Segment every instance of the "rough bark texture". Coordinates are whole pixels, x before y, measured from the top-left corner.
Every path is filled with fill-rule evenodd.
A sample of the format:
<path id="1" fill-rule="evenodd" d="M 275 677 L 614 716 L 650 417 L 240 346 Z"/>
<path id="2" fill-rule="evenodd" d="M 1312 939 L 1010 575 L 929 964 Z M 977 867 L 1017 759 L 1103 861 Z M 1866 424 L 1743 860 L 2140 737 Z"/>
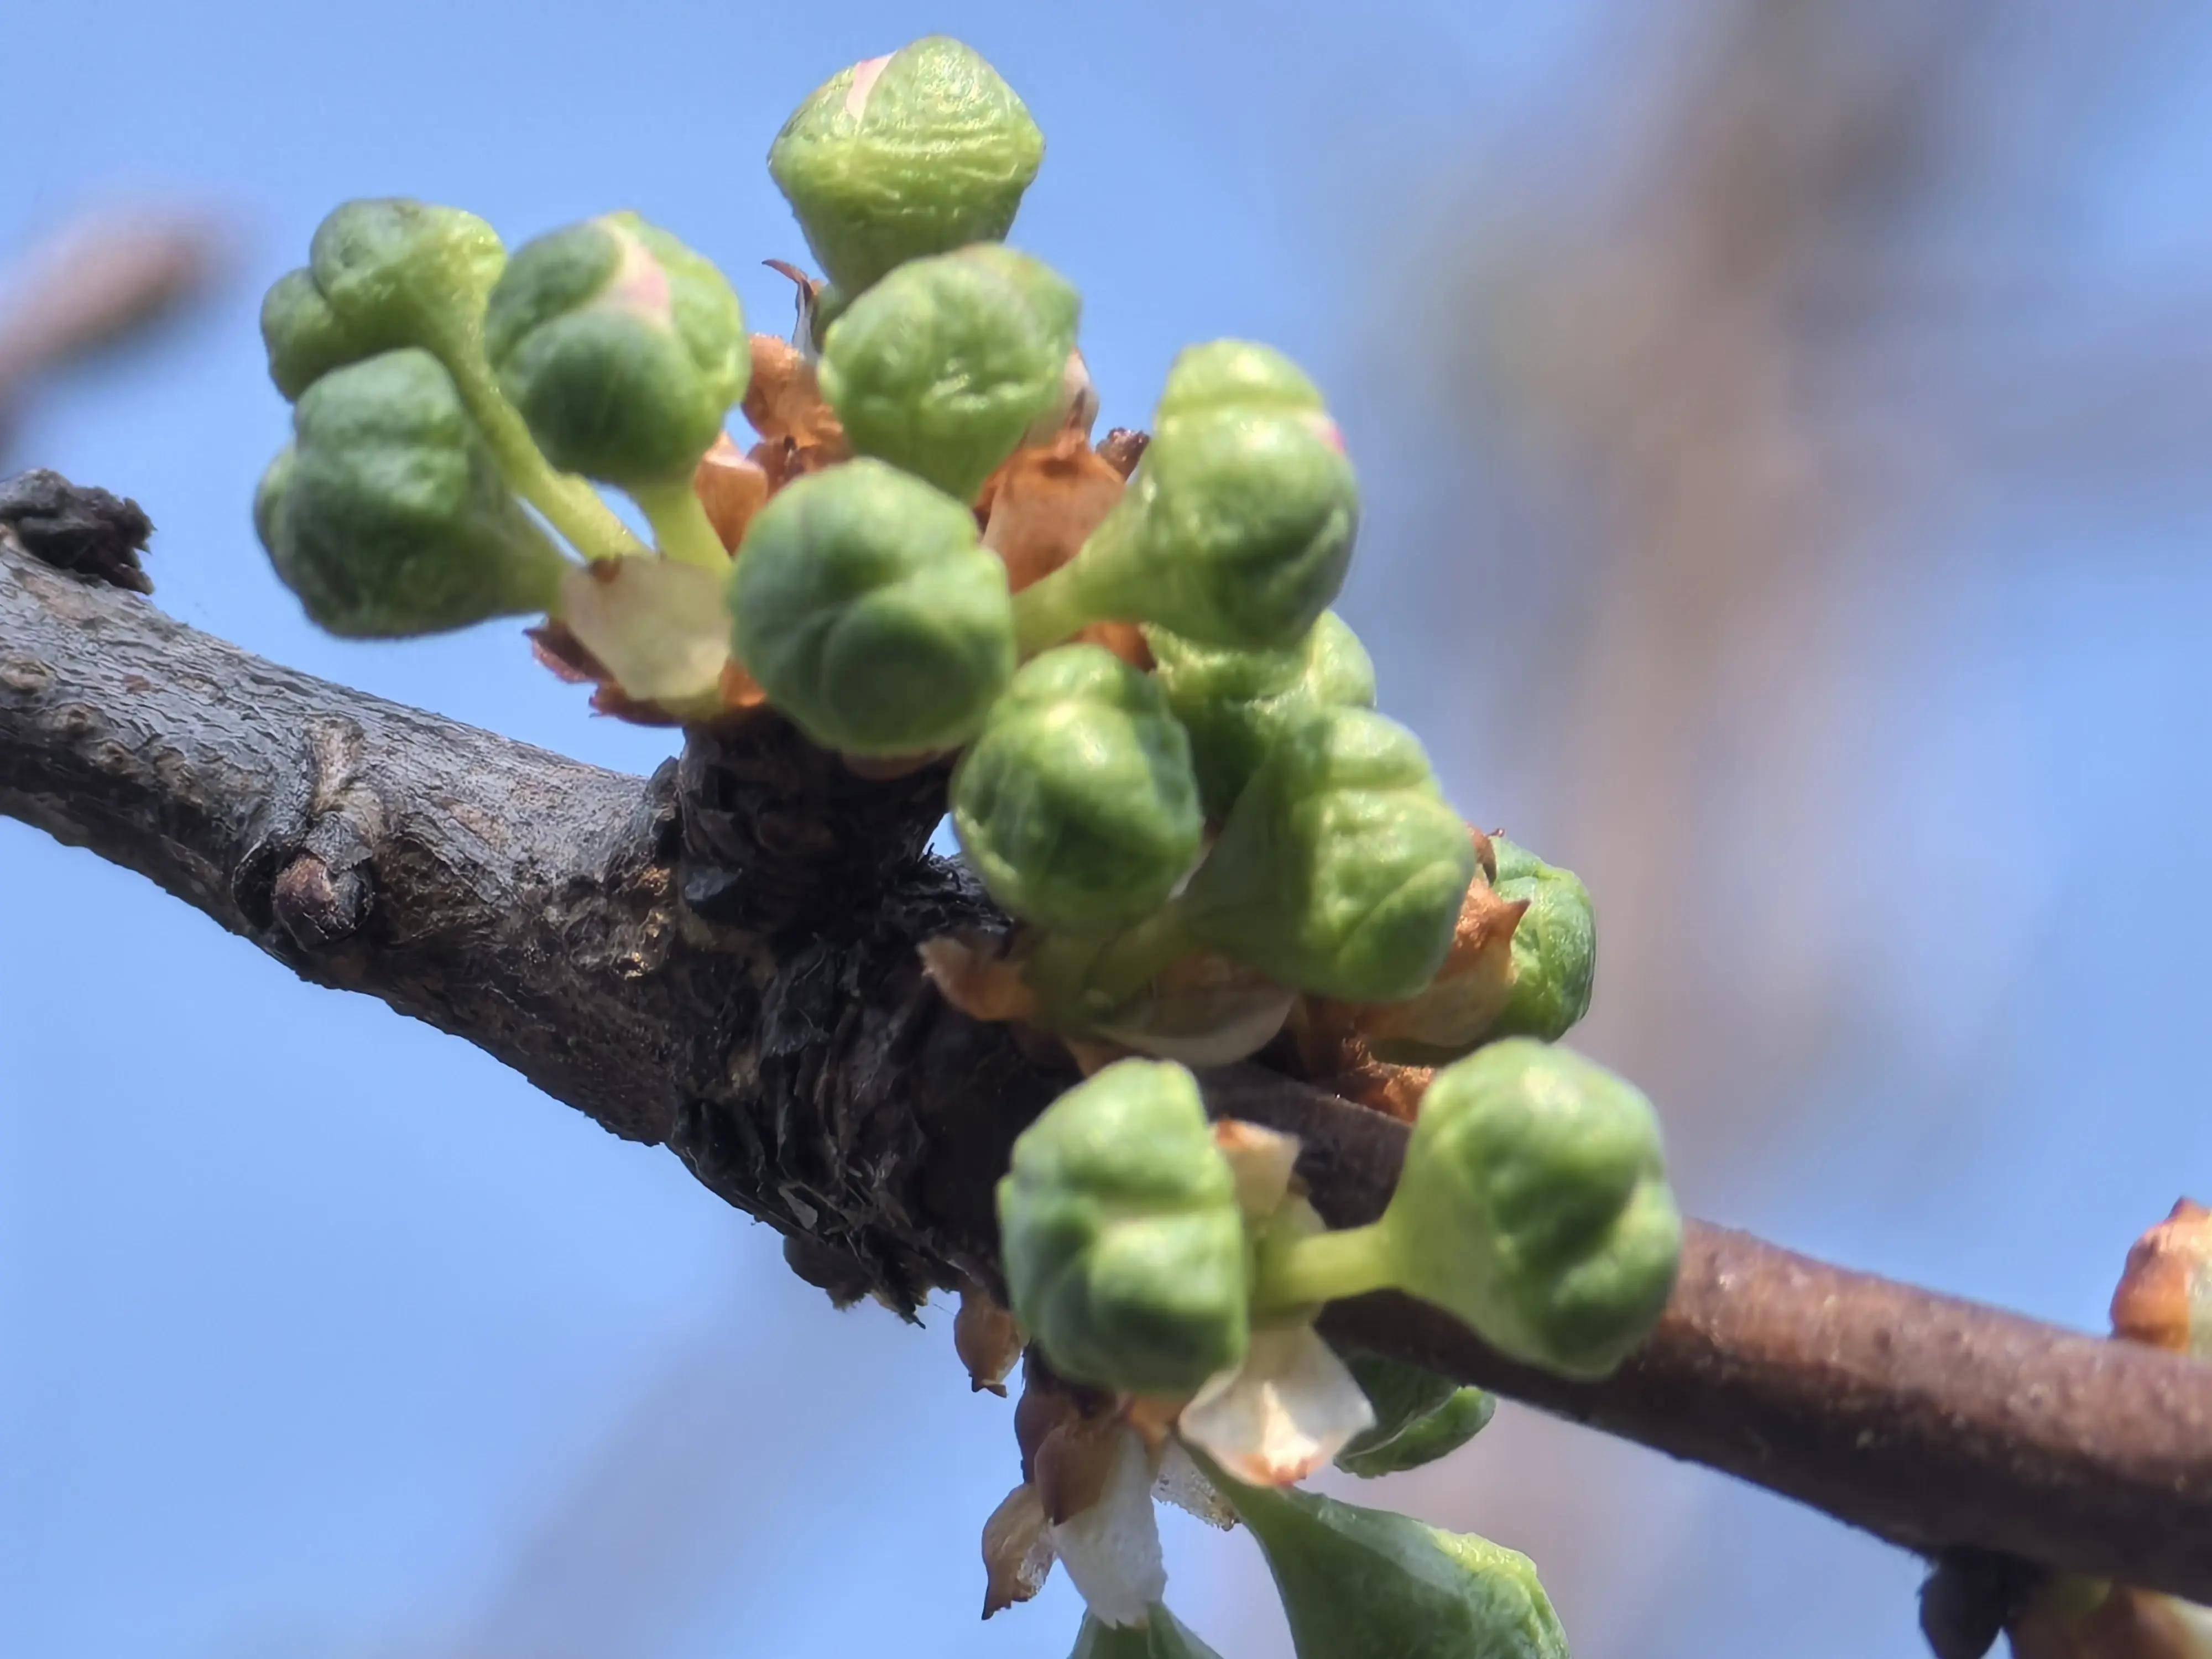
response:
<path id="1" fill-rule="evenodd" d="M 769 720 L 691 745 L 650 781 L 621 777 L 274 666 L 171 621 L 138 595 L 39 562 L 0 527 L 0 811 L 142 872 L 316 983 L 365 992 L 477 1044 L 620 1135 L 670 1144 L 710 1189 L 785 1233 L 793 1267 L 842 1297 L 874 1291 L 901 1308 L 960 1275 L 996 1279 L 990 1191 L 1016 1134 L 1070 1075 L 942 1004 L 919 973 L 915 946 L 934 933 L 994 920 L 960 872 L 921 850 L 941 808 L 942 773 L 866 783 Z M 1613 1379 L 1577 1385 L 1505 1362 L 1440 1315 L 1395 1297 L 1365 1298 L 1332 1315 L 1345 1336 L 1770 1486 L 1914 1549 L 1996 1551 L 2212 1600 L 2212 1370 L 1826 1267 L 1726 1231 L 1692 1226 L 1681 1285 L 1655 1339 Z M 1214 1109 L 1297 1131 L 1317 1203 L 1337 1220 L 1371 1216 L 1394 1183 L 1405 1136 L 1389 1120 L 1249 1066 L 1206 1079 Z"/>

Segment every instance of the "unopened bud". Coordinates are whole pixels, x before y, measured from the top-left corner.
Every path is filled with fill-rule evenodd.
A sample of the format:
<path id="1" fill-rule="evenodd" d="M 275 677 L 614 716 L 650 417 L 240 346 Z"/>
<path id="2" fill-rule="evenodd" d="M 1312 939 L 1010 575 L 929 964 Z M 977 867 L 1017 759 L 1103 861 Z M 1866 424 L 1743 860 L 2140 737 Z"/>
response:
<path id="1" fill-rule="evenodd" d="M 2148 1231 L 2130 1250 L 2125 1272 L 2111 1304 L 2111 1317 L 2115 1334 L 2125 1339 L 2203 1358 L 2212 1358 L 2212 1212 L 2185 1198 L 2178 1201 L 2166 1220 Z"/>

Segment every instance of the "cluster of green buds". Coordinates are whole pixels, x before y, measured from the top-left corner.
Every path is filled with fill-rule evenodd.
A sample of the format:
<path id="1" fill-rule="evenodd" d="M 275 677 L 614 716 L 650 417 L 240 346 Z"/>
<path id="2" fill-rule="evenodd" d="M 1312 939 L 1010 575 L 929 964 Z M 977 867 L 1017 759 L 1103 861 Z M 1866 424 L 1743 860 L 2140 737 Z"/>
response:
<path id="1" fill-rule="evenodd" d="M 878 764 L 963 750 L 949 801 L 964 854 L 994 896 L 1026 927 L 1042 1024 L 1206 1053 L 1207 1008 L 1173 988 L 1192 961 L 1217 959 L 1265 981 L 1219 998 L 1216 1043 L 1249 1051 L 1302 995 L 1373 1006 L 1419 997 L 1447 961 L 1477 869 L 1474 846 L 1413 735 L 1376 712 L 1373 664 L 1330 604 L 1343 582 L 1358 514 L 1354 477 L 1318 388 L 1279 352 L 1236 340 L 1190 348 L 1172 365 L 1142 457 L 1048 569 L 1010 572 L 992 519 L 991 482 L 1022 449 L 1065 440 L 1080 306 L 1073 288 L 1037 260 L 1000 245 L 1042 152 L 1022 101 L 969 47 L 936 36 L 835 76 L 796 111 L 770 148 L 770 167 L 830 277 L 813 368 L 828 441 L 793 461 L 787 408 L 763 425 L 742 522 L 718 528 L 696 484 L 759 355 L 731 287 L 708 261 L 632 213 L 605 215 L 506 250 L 488 224 L 461 210 L 395 199 L 346 204 L 315 233 L 309 263 L 272 287 L 263 315 L 272 378 L 297 406 L 295 440 L 264 479 L 256 519 L 279 574 L 333 632 L 391 637 L 542 612 L 564 660 L 635 708 L 692 722 L 776 712 L 823 746 Z M 1563 1030 L 1562 1003 L 1524 975 L 1498 1030 Z M 599 486 L 627 493 L 654 532 L 648 549 L 613 514 Z M 1516 950 L 1552 951 L 1552 928 L 1532 921 Z M 1118 626 L 1113 651 L 1076 636 Z"/>
<path id="2" fill-rule="evenodd" d="M 1378 1290 L 1398 1290 L 1446 1310 L 1501 1352 L 1567 1376 L 1608 1374 L 1653 1326 L 1672 1288 L 1680 1249 L 1680 1222 L 1668 1184 L 1656 1115 L 1640 1091 L 1581 1055 L 1524 1037 L 1499 1041 L 1438 1072 L 1425 1097 L 1395 1194 L 1381 1218 L 1364 1227 L 1320 1231 L 1272 1209 L 1255 1224 L 1240 1208 L 1237 1170 L 1209 1130 L 1194 1076 L 1176 1063 L 1122 1060 L 1063 1094 L 1021 1137 L 997 1198 L 1012 1310 L 1063 1376 L 1138 1394 L 1189 1394 L 1245 1357 L 1255 1322 Z M 1406 1380 L 1380 1370 L 1368 1380 L 1388 1409 L 1377 1449 L 1449 1403 L 1405 1392 Z"/>
<path id="3" fill-rule="evenodd" d="M 1313 1328 L 1325 1303 L 1394 1289 L 1443 1307 L 1495 1348 L 1530 1364 L 1579 1379 L 1606 1375 L 1650 1332 L 1673 1287 L 1681 1235 L 1649 1103 L 1628 1085 L 1571 1053 L 1519 1036 L 1494 1042 L 1440 1072 L 1426 1092 L 1391 1203 L 1372 1225 L 1330 1231 L 1297 1194 L 1294 1141 L 1247 1125 L 1208 1125 L 1195 1077 L 1175 1063 L 1124 1059 L 1061 1095 L 1021 1137 L 997 1198 L 1011 1312 L 1057 1376 L 1128 1401 L 1133 1420 L 1164 1421 L 1268 1553 L 1303 1656 L 1405 1653 L 1563 1655 L 1558 1624 L 1526 1560 L 1481 1540 L 1287 1490 L 1327 1461 L 1363 1478 L 1415 1468 L 1457 1449 L 1488 1423 L 1494 1402 L 1483 1392 L 1377 1355 L 1335 1356 Z M 1121 1598 L 1123 1613 L 1157 1598 L 1149 1580 Z"/>
<path id="4" fill-rule="evenodd" d="M 631 212 L 605 214 L 507 249 L 471 214 L 405 199 L 352 201 L 329 215 L 261 314 L 271 380 L 295 408 L 293 439 L 261 481 L 254 520 L 278 574 L 324 628 L 350 637 L 406 637 L 521 615 L 556 670 L 595 681 L 607 710 L 697 726 L 777 718 L 875 775 L 948 758 L 947 805 L 964 860 L 1013 921 L 988 1001 L 1098 1069 L 1023 1134 L 998 1196 L 1011 1309 L 982 1341 L 983 1287 L 967 1344 L 994 1387 L 1024 1332 L 1037 1367 L 1113 1410 L 1053 1454 L 993 1522 L 1007 1583 L 1063 1559 L 1091 1606 L 1079 1654 L 1208 1654 L 1165 1609 L 1148 1494 L 1157 1476 L 1243 1516 L 1270 1555 L 1304 1654 L 1554 1654 L 1558 1626 L 1523 1560 L 1487 1545 L 1282 1490 L 1330 1462 L 1362 1476 L 1418 1466 L 1466 1442 L 1489 1419 L 1486 1395 L 1370 1355 L 1340 1358 L 1315 1329 L 1327 1301 L 1391 1287 L 1445 1308 L 1504 1352 L 1576 1377 L 1602 1375 L 1644 1336 L 1668 1291 L 1680 1241 L 1650 1108 L 1632 1089 L 1550 1043 L 1589 1006 L 1595 938 L 1582 883 L 1454 811 L 1415 736 L 1377 711 L 1375 663 L 1335 612 L 1358 525 L 1358 485 L 1320 389 L 1278 350 L 1235 339 L 1191 347 L 1172 363 L 1147 438 L 1117 434 L 1094 448 L 1076 289 L 1038 259 L 1003 245 L 1044 148 L 1023 101 L 973 50 L 934 36 L 833 76 L 782 126 L 768 161 L 820 266 L 791 343 L 748 336 L 737 294 L 709 260 Z M 1331 1044 L 1371 1067 L 1436 1066 L 1389 1209 L 1370 1227 L 1329 1231 L 1301 1194 L 1287 1138 L 1208 1121 L 1191 1064 Z M 724 429 L 741 406 L 761 438 L 747 453 Z M 602 490 L 625 495 L 651 535 L 635 534 Z"/>
<path id="5" fill-rule="evenodd" d="M 744 389 L 751 358 L 738 298 L 709 262 L 630 213 L 554 231 L 508 255 L 490 226 L 461 210 L 397 198 L 349 202 L 329 214 L 312 239 L 309 264 L 279 278 L 265 298 L 260 319 L 272 380 L 295 406 L 294 441 L 264 476 L 255 522 L 276 570 L 319 624 L 343 636 L 398 637 L 441 632 L 501 616 L 543 614 L 568 625 L 638 697 L 663 697 L 678 708 L 712 702 L 728 653 L 722 594 L 729 559 L 693 488 L 693 475 Z M 596 481 L 627 491 L 654 528 L 657 561 L 593 488 Z"/>

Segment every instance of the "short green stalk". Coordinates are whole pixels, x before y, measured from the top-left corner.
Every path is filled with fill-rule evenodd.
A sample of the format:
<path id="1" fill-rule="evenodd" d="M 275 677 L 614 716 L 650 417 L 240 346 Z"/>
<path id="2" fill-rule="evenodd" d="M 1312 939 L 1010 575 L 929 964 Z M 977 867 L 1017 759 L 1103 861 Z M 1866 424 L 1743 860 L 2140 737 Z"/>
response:
<path id="1" fill-rule="evenodd" d="M 1029 585 L 1012 596 L 1018 651 L 1026 659 L 1074 635 L 1093 620 L 1079 586 L 1073 562 Z"/>
<path id="2" fill-rule="evenodd" d="M 718 574 L 726 574 L 731 559 L 689 478 L 657 484 L 633 484 L 626 491 L 635 500 L 652 526 L 659 550 L 668 558 Z"/>
<path id="3" fill-rule="evenodd" d="M 448 337 L 434 342 L 434 351 L 453 377 L 463 399 L 511 487 L 589 560 L 647 556 L 649 552 L 585 478 L 556 471 L 539 450 L 522 417 L 501 392 L 493 373 L 477 344 Z"/>
<path id="4" fill-rule="evenodd" d="M 1256 1256 L 1255 1311 L 1261 1315 L 1312 1306 L 1392 1287 L 1399 1276 L 1382 1222 L 1364 1226 L 1297 1237 L 1279 1233 L 1263 1239 Z"/>

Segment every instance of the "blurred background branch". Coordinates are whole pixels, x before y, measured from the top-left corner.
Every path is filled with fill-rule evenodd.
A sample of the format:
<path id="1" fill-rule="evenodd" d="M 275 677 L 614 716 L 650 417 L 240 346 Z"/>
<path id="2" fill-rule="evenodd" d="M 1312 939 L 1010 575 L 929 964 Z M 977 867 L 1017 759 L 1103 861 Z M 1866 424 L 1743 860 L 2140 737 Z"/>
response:
<path id="1" fill-rule="evenodd" d="M 147 208 L 82 213 L 0 267 L 0 474 L 15 470 L 10 460 L 27 406 L 44 382 L 94 356 L 125 350 L 170 326 L 206 294 L 222 270 L 222 234 L 214 221 L 168 210 Z"/>

